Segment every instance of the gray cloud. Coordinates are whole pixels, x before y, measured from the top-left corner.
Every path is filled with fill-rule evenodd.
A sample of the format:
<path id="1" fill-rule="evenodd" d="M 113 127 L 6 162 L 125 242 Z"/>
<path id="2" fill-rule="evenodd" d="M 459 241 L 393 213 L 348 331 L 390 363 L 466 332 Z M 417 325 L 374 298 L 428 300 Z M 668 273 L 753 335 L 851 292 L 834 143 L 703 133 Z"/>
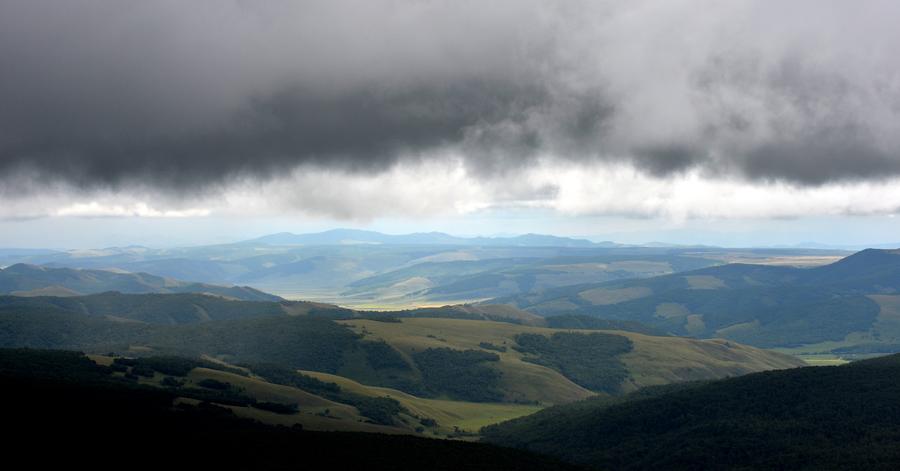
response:
<path id="1" fill-rule="evenodd" d="M 900 175 L 900 62 L 893 55 L 900 45 L 894 22 L 900 11 L 895 2 L 792 2 L 787 6 L 766 2 L 672 1 L 666 2 L 412 1 L 137 2 L 9 0 L 0 5 L 0 167 L 2 175 L 28 175 L 30 188 L 61 183 L 86 189 L 115 188 L 136 184 L 179 193 L 207 190 L 241 177 L 267 178 L 303 164 L 353 173 L 382 171 L 405 159 L 429 159 L 449 153 L 462 154 L 468 170 L 481 179 L 509 173 L 541 157 L 580 162 L 627 162 L 657 177 L 697 168 L 711 174 L 812 184 Z M 1 185 L 7 194 L 19 188 L 13 177 Z"/>

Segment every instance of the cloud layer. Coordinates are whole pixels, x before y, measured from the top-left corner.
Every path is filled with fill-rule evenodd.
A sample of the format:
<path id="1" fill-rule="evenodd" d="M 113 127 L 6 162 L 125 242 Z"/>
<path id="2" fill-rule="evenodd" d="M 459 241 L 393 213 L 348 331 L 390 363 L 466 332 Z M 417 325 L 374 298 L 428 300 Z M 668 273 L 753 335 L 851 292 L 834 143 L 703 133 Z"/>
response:
<path id="1" fill-rule="evenodd" d="M 593 168 L 653 195 L 655 180 L 666 184 L 698 178 L 711 184 L 791 188 L 790 192 L 881 186 L 900 176 L 900 31 L 896 26 L 900 4 L 888 1 L 851 2 L 802 0 L 787 2 L 684 0 L 627 2 L 507 0 L 493 2 L 385 0 L 375 1 L 155 1 L 151 2 L 9 0 L 0 5 L 0 198 L 9 199 L 54 191 L 151 193 L 158 199 L 206 198 L 211 194 L 234 196 L 243 185 L 282 185 L 286 174 L 329 176 L 360 189 L 353 205 L 335 204 L 329 193 L 291 192 L 292 198 L 276 198 L 272 205 L 350 217 L 370 209 L 394 207 L 408 194 L 382 188 L 384 196 L 364 199 L 361 188 L 392 181 L 403 168 L 452 168 L 466 177 L 445 179 L 468 187 L 438 191 L 422 205 L 447 208 L 497 206 L 511 202 L 562 201 L 568 187 L 558 181 L 577 168 L 579 182 L 594 181 Z M 571 205 L 598 208 L 602 191 L 586 191 Z M 555 180 L 536 185 L 518 184 L 542 172 Z M 623 167 L 635 172 L 632 180 L 617 172 Z M 413 213 L 418 203 L 405 203 Z"/>

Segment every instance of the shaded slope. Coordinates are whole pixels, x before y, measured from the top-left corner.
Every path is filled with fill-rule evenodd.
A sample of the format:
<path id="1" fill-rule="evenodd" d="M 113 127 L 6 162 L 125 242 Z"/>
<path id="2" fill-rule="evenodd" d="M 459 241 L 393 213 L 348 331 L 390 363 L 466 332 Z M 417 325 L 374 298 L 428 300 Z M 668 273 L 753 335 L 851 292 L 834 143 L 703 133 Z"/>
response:
<path id="1" fill-rule="evenodd" d="M 896 405 L 900 391 L 900 355 L 836 367 L 812 367 L 755 374 L 688 387 L 644 393 L 622 401 L 595 400 L 548 409 L 531 416 L 487 428 L 483 432 L 488 442 L 552 454 L 571 461 L 609 469 L 895 469 L 900 462 L 900 408 Z"/>
<path id="2" fill-rule="evenodd" d="M 0 296 L 0 309 L 5 311 L 20 310 L 36 311 L 50 309 L 109 319 L 133 321 L 154 324 L 189 324 L 209 321 L 285 315 L 285 311 L 280 303 L 268 302 L 234 301 L 215 296 L 188 293 L 178 294 L 124 294 L 116 292 L 109 292 L 77 297 L 34 297 Z"/>

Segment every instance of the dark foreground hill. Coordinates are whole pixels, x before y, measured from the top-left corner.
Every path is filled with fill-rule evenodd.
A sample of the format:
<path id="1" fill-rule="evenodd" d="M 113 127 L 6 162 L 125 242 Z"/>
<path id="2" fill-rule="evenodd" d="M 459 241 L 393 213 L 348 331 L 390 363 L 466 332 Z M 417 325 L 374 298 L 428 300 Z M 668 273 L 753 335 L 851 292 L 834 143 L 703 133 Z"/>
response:
<path id="1" fill-rule="evenodd" d="M 640 392 L 625 399 L 613 400 L 596 399 L 548 409 L 530 416 L 486 428 L 483 432 L 487 442 L 553 455 L 571 462 L 612 469 L 899 469 L 900 455 L 900 354 L 836 367 L 812 367 L 760 373 L 688 387 L 678 386 Z"/>
<path id="2" fill-rule="evenodd" d="M 200 293 L 247 301 L 278 301 L 282 298 L 245 286 L 220 286 L 203 283 L 189 282 L 143 273 L 131 273 L 114 271 L 48 267 L 21 263 L 0 270 L 0 294 L 9 294 L 21 296 L 75 296 L 114 291 L 132 294 L 163 293 Z"/>
<path id="3" fill-rule="evenodd" d="M 5 457 L 13 462 L 39 467 L 77 464 L 95 469 L 118 469 L 136 467 L 223 469 L 305 469 L 314 465 L 332 469 L 401 470 L 504 470 L 537 469 L 559 470 L 576 468 L 531 453 L 482 444 L 395 435 L 309 432 L 292 428 L 268 426 L 235 416 L 230 410 L 211 402 L 188 403 L 178 400 L 174 392 L 123 382 L 78 352 L 22 350 L 0 350 L 0 386 L 4 393 L 4 427 L 8 434 L 4 441 Z"/>

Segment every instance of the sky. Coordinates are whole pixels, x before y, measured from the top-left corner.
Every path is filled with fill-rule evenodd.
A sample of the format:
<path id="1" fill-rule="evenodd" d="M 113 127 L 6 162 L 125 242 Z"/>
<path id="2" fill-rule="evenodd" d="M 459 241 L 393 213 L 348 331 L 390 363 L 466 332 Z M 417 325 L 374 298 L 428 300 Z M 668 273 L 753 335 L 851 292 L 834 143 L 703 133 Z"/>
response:
<path id="1" fill-rule="evenodd" d="M 274 232 L 356 227 L 395 233 L 439 230 L 459 235 L 546 233 L 631 243 L 662 242 L 740 246 L 815 243 L 858 246 L 899 242 L 900 178 L 900 4 L 890 1 L 795 0 L 783 2 L 692 0 L 577 1 L 525 0 L 212 1 L 1 0 L 0 13 L 0 247 L 74 248 L 137 244 L 159 246 L 230 242 Z"/>

